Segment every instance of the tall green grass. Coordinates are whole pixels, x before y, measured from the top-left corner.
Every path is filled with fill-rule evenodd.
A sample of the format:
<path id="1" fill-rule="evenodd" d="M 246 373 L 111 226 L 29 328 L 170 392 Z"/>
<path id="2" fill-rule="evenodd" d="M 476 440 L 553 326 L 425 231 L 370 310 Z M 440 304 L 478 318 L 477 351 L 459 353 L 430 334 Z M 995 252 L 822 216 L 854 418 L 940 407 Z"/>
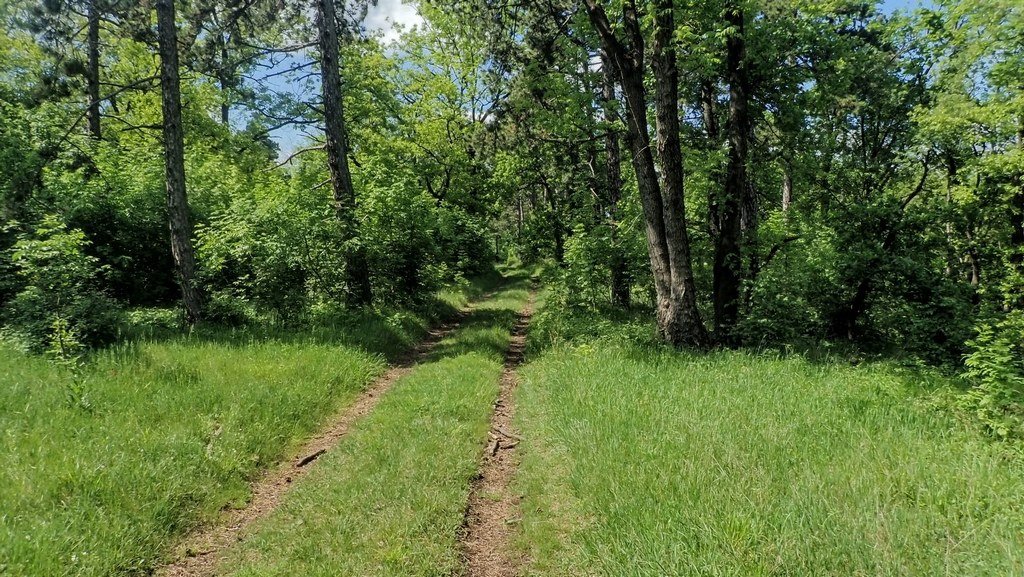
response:
<path id="1" fill-rule="evenodd" d="M 400 380 L 365 419 L 359 422 L 337 448 L 326 454 L 311 473 L 287 495 L 282 507 L 255 530 L 226 561 L 223 573 L 239 576 L 324 576 L 351 575 L 403 577 L 453 575 L 459 570 L 457 535 L 463 516 L 470 485 L 485 438 L 510 331 L 527 295 L 522 281 L 476 308 L 456 334 L 440 343 L 431 360 Z"/>
<path id="2" fill-rule="evenodd" d="M 556 344 L 525 368 L 518 396 L 518 421 L 526 441 L 518 487 L 525 496 L 520 545 L 531 559 L 528 575 L 695 576 L 1024 575 L 1024 470 L 1020 462 L 941 412 L 924 408 L 907 376 L 882 366 L 858 367 L 728 352 L 699 356 L 601 339 L 574 344 Z"/>
<path id="3" fill-rule="evenodd" d="M 437 302 L 414 313 L 397 311 L 326 316 L 305 327 L 204 328 L 190 335 L 153 337 L 96 353 L 77 376 L 40 358 L 0 347 L 0 574 L 22 576 L 97 576 L 146 574 L 163 560 L 171 543 L 194 525 L 213 520 L 224 505 L 245 503 L 249 481 L 260 471 L 284 456 L 331 414 L 350 402 L 384 367 L 384 359 L 398 356 L 423 335 L 431 321 L 450 315 L 470 298 L 496 285 L 495 277 L 443 293 Z"/>

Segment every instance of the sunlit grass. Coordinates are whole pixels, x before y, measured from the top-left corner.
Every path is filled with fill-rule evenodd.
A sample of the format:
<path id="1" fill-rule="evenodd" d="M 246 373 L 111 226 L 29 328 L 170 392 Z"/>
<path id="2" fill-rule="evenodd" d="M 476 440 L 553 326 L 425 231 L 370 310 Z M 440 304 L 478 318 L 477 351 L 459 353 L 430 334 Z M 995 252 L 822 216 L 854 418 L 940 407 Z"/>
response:
<path id="1" fill-rule="evenodd" d="M 287 496 L 283 507 L 257 528 L 226 561 L 225 573 L 238 576 L 300 575 L 433 576 L 458 574 L 459 562 L 456 543 L 473 474 L 484 441 L 510 330 L 528 295 L 522 281 L 476 308 L 458 332 L 441 343 L 430 360 L 399 381 L 365 420 L 360 421 L 336 449 L 323 456 L 311 473 Z"/>
<path id="2" fill-rule="evenodd" d="M 532 560 L 529 575 L 745 575 L 1024 575 L 1024 467 L 985 439 L 959 425 L 945 413 L 920 406 L 907 375 L 882 366 L 853 367 L 732 352 L 695 356 L 638 345 L 617 345 L 608 339 L 576 346 L 556 345 L 526 367 L 518 398 L 518 421 L 527 442 L 518 488 L 526 496 L 520 544 Z"/>
<path id="3" fill-rule="evenodd" d="M 260 470 L 280 459 L 330 415 L 349 403 L 384 366 L 384 357 L 395 357 L 423 335 L 431 321 L 450 315 L 471 298 L 495 286 L 496 278 L 443 293 L 438 303 L 417 313 L 366 313 L 324 320 L 307 328 L 204 328 L 191 335 L 152 338 L 94 353 L 78 377 L 42 359 L 0 347 L 0 575 L 37 576 L 96 576 L 145 574 L 164 559 L 170 545 L 190 527 L 216 519 L 218 511 L 227 504 L 243 504 L 248 497 L 248 483 Z M 76 381 L 84 397 L 67 395 Z"/>

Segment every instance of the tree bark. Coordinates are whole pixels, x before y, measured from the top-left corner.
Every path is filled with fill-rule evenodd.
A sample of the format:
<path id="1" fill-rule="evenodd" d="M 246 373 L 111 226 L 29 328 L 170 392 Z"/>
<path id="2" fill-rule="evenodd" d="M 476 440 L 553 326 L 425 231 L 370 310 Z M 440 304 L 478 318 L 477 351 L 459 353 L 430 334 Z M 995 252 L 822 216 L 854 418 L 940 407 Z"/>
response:
<path id="1" fill-rule="evenodd" d="M 327 159 L 336 213 L 341 225 L 345 259 L 346 297 L 351 306 L 363 306 L 372 302 L 372 294 L 367 256 L 364 248 L 357 242 L 358 228 L 356 217 L 356 198 L 348 161 L 348 150 L 340 76 L 340 45 L 335 0 L 317 0 L 316 22 L 318 30 L 318 39 L 321 56 L 322 92 L 325 116 L 325 131 Z"/>
<path id="2" fill-rule="evenodd" d="M 607 125 L 605 134 L 606 172 L 607 221 L 609 226 L 612 249 L 612 260 L 610 264 L 611 284 L 611 300 L 613 305 L 628 309 L 631 304 L 630 281 L 626 264 L 626 259 L 618 237 L 619 208 L 622 192 L 621 160 L 619 134 L 612 126 L 615 116 L 615 81 L 612 60 L 605 50 L 601 50 L 603 76 L 602 99 L 604 118 Z"/>
<path id="3" fill-rule="evenodd" d="M 692 267 L 690 244 L 686 225 L 684 175 L 680 137 L 678 73 L 675 40 L 674 8 L 672 0 L 655 0 L 654 5 L 654 23 L 653 66 L 656 84 L 655 94 L 657 146 L 661 163 L 660 184 L 664 200 L 663 204 L 666 240 L 672 281 L 670 297 L 664 325 L 670 342 L 704 345 L 706 339 L 696 300 L 696 291 Z"/>
<path id="4" fill-rule="evenodd" d="M 231 74 L 228 69 L 229 65 L 229 56 L 228 43 L 230 36 L 226 33 L 220 33 L 219 40 L 220 63 L 218 73 L 218 80 L 222 101 L 220 106 L 221 110 L 221 121 L 224 126 L 229 126 L 230 116 L 231 94 Z"/>
<path id="5" fill-rule="evenodd" d="M 98 140 L 102 138 L 100 111 L 99 45 L 100 17 L 98 7 L 96 6 L 97 0 L 91 0 L 88 5 L 87 14 L 87 59 L 86 80 L 89 103 L 87 110 L 87 118 L 90 136 L 94 139 Z"/>
<path id="6" fill-rule="evenodd" d="M 783 167 L 782 200 L 782 212 L 788 214 L 793 201 L 793 181 L 791 160 L 783 160 Z"/>
<path id="7" fill-rule="evenodd" d="M 644 87 L 644 42 L 634 1 L 628 0 L 623 5 L 623 21 L 629 41 L 625 44 L 614 32 L 603 7 L 597 0 L 585 0 L 589 19 L 602 40 L 602 46 L 613 62 L 626 99 L 627 141 L 630 148 L 644 215 L 648 248 L 658 309 L 657 317 L 660 335 L 674 346 L 707 346 L 707 335 L 696 303 L 682 195 L 681 156 L 678 149 L 678 121 L 677 100 L 667 102 L 678 90 L 672 41 L 672 24 L 671 0 L 659 0 L 657 6 L 656 59 L 661 70 L 658 93 L 659 111 L 659 147 L 673 165 L 668 170 L 678 165 L 680 170 L 666 179 L 674 188 L 663 198 L 652 151 L 648 125 L 646 91 Z M 675 124 L 675 143 L 671 142 L 673 119 Z"/>
<path id="8" fill-rule="evenodd" d="M 192 234 L 185 180 L 183 131 L 181 113 L 179 67 L 174 0 L 157 0 L 155 4 L 157 16 L 159 53 L 161 62 L 161 81 L 166 189 L 171 248 L 177 279 L 181 288 L 186 320 L 189 324 L 196 324 L 201 318 L 201 296 L 195 282 L 195 264 L 193 247 L 191 238 Z"/>
<path id="9" fill-rule="evenodd" d="M 1011 248 L 1010 261 L 1017 275 L 1024 275 L 1024 174 L 1018 173 L 1016 177 L 1016 183 L 1017 189 L 1011 200 L 1010 220 L 1011 226 L 1011 236 L 1010 240 Z M 1024 154 L 1024 114 L 1019 120 L 1017 140 L 1018 146 Z"/>
<path id="10" fill-rule="evenodd" d="M 742 239 L 745 228 L 754 228 L 754 217 L 749 206 L 749 186 L 747 171 L 749 124 L 743 11 L 733 3 L 725 9 L 725 19 L 731 30 L 726 42 L 726 64 L 730 98 L 728 130 L 729 154 L 724 193 L 718 207 L 720 231 L 715 240 L 715 255 L 713 269 L 713 289 L 715 332 L 717 341 L 727 344 L 735 343 L 734 331 L 739 317 L 740 291 L 743 275 Z"/>

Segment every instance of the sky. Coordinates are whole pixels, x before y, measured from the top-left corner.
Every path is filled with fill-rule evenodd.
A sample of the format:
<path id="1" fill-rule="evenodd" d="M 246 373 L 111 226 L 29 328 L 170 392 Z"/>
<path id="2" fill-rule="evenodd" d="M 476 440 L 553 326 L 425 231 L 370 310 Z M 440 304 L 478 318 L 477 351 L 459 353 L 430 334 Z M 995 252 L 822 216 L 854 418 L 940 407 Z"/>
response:
<path id="1" fill-rule="evenodd" d="M 399 29 L 407 29 L 422 24 L 423 20 L 419 15 L 415 7 L 409 4 L 405 4 L 400 0 L 379 0 L 376 5 L 371 5 L 364 21 L 364 25 L 368 31 L 383 33 L 383 42 L 387 44 L 399 40 Z"/>

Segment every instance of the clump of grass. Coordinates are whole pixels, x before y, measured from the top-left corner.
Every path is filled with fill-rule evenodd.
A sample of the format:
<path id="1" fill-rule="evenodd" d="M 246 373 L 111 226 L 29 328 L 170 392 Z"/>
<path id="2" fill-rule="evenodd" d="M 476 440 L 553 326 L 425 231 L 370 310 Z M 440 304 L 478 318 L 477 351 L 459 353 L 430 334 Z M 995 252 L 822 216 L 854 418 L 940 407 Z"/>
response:
<path id="1" fill-rule="evenodd" d="M 432 358 L 399 381 L 364 420 L 360 421 L 338 447 L 321 458 L 316 468 L 286 498 L 284 506 L 261 525 L 226 562 L 226 573 L 237 576 L 312 575 L 434 576 L 455 574 L 459 567 L 456 542 L 469 489 L 486 432 L 502 366 L 502 359 L 517 312 L 525 303 L 526 294 L 521 283 L 475 308 L 457 333 L 440 344 Z"/>
<path id="2" fill-rule="evenodd" d="M 901 376 L 888 367 L 815 364 L 802 359 L 724 352 L 699 357 L 647 346 L 603 342 L 601 347 L 559 345 L 525 368 L 516 413 L 526 441 L 519 486 L 526 499 L 520 544 L 534 561 L 530 572 L 537 575 L 1010 575 L 1024 572 L 1024 468 L 975 432 L 954 422 L 946 413 L 921 408 Z"/>

